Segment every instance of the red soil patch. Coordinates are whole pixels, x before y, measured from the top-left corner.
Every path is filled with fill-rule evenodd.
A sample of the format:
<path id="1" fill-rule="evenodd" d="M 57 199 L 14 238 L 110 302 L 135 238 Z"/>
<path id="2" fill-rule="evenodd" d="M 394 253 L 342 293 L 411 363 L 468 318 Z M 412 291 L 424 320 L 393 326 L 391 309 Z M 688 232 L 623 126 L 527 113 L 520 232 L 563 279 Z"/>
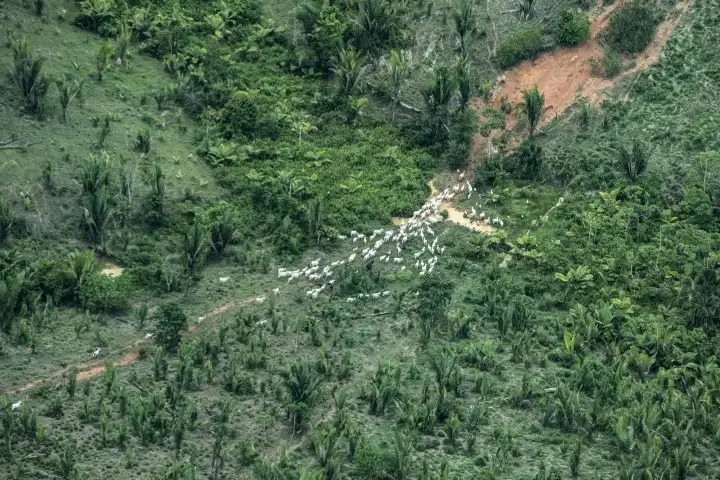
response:
<path id="1" fill-rule="evenodd" d="M 562 48 L 541 54 L 536 58 L 522 63 L 505 73 L 504 81 L 494 95 L 488 106 L 500 109 L 502 99 L 506 98 L 512 106 L 522 103 L 522 92 L 536 85 L 545 98 L 544 124 L 549 122 L 573 104 L 580 97 L 584 97 L 594 106 L 599 105 L 607 92 L 619 79 L 627 77 L 645 69 L 660 59 L 662 49 L 673 31 L 678 25 L 681 15 L 690 5 L 690 0 L 685 0 L 677 3 L 676 8 L 680 13 L 665 21 L 659 26 L 653 40 L 647 49 L 636 57 L 634 66 L 611 80 L 592 76 L 590 63 L 592 59 L 600 59 L 603 55 L 604 51 L 599 38 L 608 25 L 612 12 L 624 3 L 618 1 L 600 13 L 593 21 L 591 27 L 591 39 L 583 44 L 569 48 Z M 473 143 L 472 158 L 483 157 L 491 147 L 490 140 L 513 128 L 517 123 L 515 116 L 508 116 L 506 128 L 502 131 L 493 131 L 489 138 L 476 133 Z M 476 100 L 473 106 L 478 109 L 486 107 L 482 101 Z"/>

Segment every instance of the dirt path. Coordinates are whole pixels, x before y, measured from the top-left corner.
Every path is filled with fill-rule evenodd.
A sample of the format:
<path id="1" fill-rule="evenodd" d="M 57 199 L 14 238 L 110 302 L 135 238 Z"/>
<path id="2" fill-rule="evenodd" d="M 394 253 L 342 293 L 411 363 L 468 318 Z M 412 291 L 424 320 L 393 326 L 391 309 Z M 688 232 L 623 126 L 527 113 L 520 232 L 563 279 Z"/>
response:
<path id="1" fill-rule="evenodd" d="M 591 24 L 591 39 L 578 46 L 570 48 L 562 48 L 540 54 L 537 58 L 522 63 L 508 71 L 501 78 L 501 85 L 495 92 L 488 105 L 478 99 L 472 104 L 478 111 L 488 106 L 499 109 L 504 98 L 514 107 L 522 103 L 522 92 L 536 85 L 545 98 L 545 107 L 542 123 L 547 124 L 583 96 L 593 107 L 599 105 L 611 89 L 619 80 L 635 75 L 658 61 L 664 46 L 690 4 L 691 0 L 683 0 L 676 5 L 677 12 L 660 24 L 650 45 L 645 51 L 634 58 L 634 65 L 616 77 L 611 79 L 592 76 L 591 60 L 603 58 L 604 49 L 599 38 L 607 27 L 612 13 L 625 2 L 618 1 L 602 10 L 602 1 L 598 6 L 599 12 Z M 492 150 L 492 139 L 512 130 L 517 124 L 516 116 L 508 115 L 506 129 L 493 131 L 489 136 L 475 135 L 471 152 L 471 166 L 481 160 Z M 516 140 L 509 143 L 516 146 Z"/>
<path id="2" fill-rule="evenodd" d="M 95 359 L 57 371 L 50 375 L 33 381 L 19 387 L 15 387 L 0 393 L 4 395 L 17 395 L 47 384 L 59 383 L 66 377 L 71 367 L 78 369 L 77 380 L 82 381 L 92 378 L 103 373 L 105 369 L 105 359 Z M 255 298 L 229 302 L 215 308 L 204 316 L 202 322 L 194 323 L 190 326 L 185 336 L 191 336 L 201 329 L 213 325 L 215 320 L 225 314 L 236 310 L 254 302 Z M 138 359 L 140 346 L 152 342 L 152 337 L 146 337 L 137 340 L 130 344 L 110 352 L 106 355 L 113 356 L 125 352 L 119 360 L 113 363 L 114 366 L 126 366 Z"/>

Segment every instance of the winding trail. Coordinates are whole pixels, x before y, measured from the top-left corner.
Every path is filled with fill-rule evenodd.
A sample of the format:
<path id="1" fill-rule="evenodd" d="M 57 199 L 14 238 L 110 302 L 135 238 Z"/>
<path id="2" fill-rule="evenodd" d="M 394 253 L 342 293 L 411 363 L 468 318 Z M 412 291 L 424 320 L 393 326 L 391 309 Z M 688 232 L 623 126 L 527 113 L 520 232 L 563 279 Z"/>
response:
<path id="1" fill-rule="evenodd" d="M 663 47 L 691 4 L 691 0 L 683 0 L 677 3 L 673 14 L 660 24 L 648 49 L 634 58 L 635 64 L 613 79 L 593 77 L 590 61 L 602 57 L 604 50 L 600 40 L 601 34 L 607 26 L 612 12 L 625 2 L 619 0 L 603 9 L 601 0 L 597 8 L 598 12 L 591 26 L 591 39 L 576 47 L 558 49 L 541 54 L 536 58 L 522 63 L 508 71 L 500 78 L 501 83 L 487 104 L 477 98 L 472 105 L 480 113 L 486 106 L 499 109 L 504 97 L 514 108 L 521 104 L 523 91 L 536 85 L 545 97 L 545 108 L 542 124 L 547 124 L 582 97 L 594 106 L 598 106 L 619 80 L 635 75 L 658 61 Z M 477 132 L 473 139 L 468 174 L 471 178 L 477 164 L 493 152 L 492 141 L 506 133 L 511 135 L 518 122 L 517 115 L 507 115 L 505 129 L 492 131 L 487 137 Z M 478 232 L 489 234 L 495 230 L 492 226 L 469 218 L 449 201 L 444 201 L 440 208 L 446 211 L 448 221 Z M 191 335 L 201 328 L 214 324 L 213 320 L 254 302 L 254 298 L 224 303 L 206 314 L 203 322 L 193 324 L 186 335 Z M 43 385 L 61 381 L 69 371 L 68 367 L 50 375 L 0 393 L 4 395 L 18 395 Z M 126 366 L 137 360 L 141 345 L 151 342 L 151 338 L 143 338 L 108 354 L 113 355 L 124 352 L 123 356 L 115 362 L 114 366 Z M 101 374 L 104 370 L 105 360 L 96 359 L 74 366 L 78 370 L 77 381 L 83 381 Z M 429 182 L 430 198 L 436 197 L 440 194 L 434 183 Z M 519 143 L 519 134 L 510 140 L 511 149 Z M 395 224 L 401 223 L 404 219 L 394 219 Z M 114 271 L 108 274 L 120 274 Z"/>

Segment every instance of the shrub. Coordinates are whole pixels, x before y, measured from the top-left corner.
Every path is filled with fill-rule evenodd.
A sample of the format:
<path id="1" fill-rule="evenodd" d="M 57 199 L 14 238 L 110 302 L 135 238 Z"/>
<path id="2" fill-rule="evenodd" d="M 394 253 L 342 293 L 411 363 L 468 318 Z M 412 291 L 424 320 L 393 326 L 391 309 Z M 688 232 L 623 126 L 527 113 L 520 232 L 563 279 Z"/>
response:
<path id="1" fill-rule="evenodd" d="M 187 316 L 179 305 L 173 301 L 159 306 L 156 314 L 157 322 L 155 337 L 155 341 L 164 347 L 168 352 L 172 352 L 176 351 L 181 339 L 182 332 L 186 330 L 188 321 Z"/>
<path id="2" fill-rule="evenodd" d="M 257 100 L 257 92 L 253 91 L 238 91 L 232 94 L 223 111 L 223 121 L 227 126 L 230 131 L 230 136 L 237 134 L 252 136 L 257 127 L 260 117 L 260 109 Z"/>
<path id="3" fill-rule="evenodd" d="M 107 36 L 111 33 L 115 18 L 115 12 L 117 7 L 114 0 L 85 0 L 80 3 L 80 13 L 74 20 L 74 24 L 79 27 L 85 29 Z"/>
<path id="4" fill-rule="evenodd" d="M 531 29 L 522 30 L 510 36 L 501 42 L 496 55 L 495 60 L 499 67 L 504 68 L 509 68 L 524 60 L 531 58 L 543 49 L 545 42 L 539 28 L 529 28 Z"/>
<path id="5" fill-rule="evenodd" d="M 605 50 L 605 52 L 602 61 L 602 75 L 606 78 L 612 78 L 616 76 L 621 72 L 622 64 L 622 60 L 619 54 L 614 50 L 609 48 Z"/>
<path id="6" fill-rule="evenodd" d="M 567 10 L 560 14 L 556 25 L 554 34 L 557 43 L 561 45 L 570 46 L 576 45 L 590 39 L 590 22 L 584 13 Z"/>
<path id="7" fill-rule="evenodd" d="M 132 290 L 131 285 L 128 279 L 122 276 L 116 277 L 110 277 L 97 272 L 88 276 L 81 285 L 79 291 L 79 298 L 83 307 L 92 311 L 113 312 L 125 310 L 129 304 L 129 298 Z"/>
<path id="8" fill-rule="evenodd" d="M 610 42 L 619 52 L 626 53 L 635 53 L 643 51 L 649 44 L 653 37 L 659 19 L 654 10 L 649 4 L 639 0 L 634 0 L 633 2 L 621 7 L 611 16 L 609 26 L 608 34 Z"/>

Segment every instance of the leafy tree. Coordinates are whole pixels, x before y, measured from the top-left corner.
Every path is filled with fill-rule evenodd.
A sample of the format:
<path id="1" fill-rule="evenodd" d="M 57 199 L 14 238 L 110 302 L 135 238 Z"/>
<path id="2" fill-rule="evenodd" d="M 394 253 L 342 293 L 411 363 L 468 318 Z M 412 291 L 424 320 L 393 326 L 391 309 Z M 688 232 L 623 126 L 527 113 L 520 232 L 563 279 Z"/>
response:
<path id="1" fill-rule="evenodd" d="M 590 38 L 590 21 L 584 13 L 565 10 L 560 15 L 557 21 L 554 34 L 557 43 L 561 45 L 570 46 L 576 45 Z"/>
<path id="2" fill-rule="evenodd" d="M 658 14 L 650 2 L 639 0 L 633 0 L 632 2 L 618 8 L 611 16 L 608 29 L 610 42 L 620 53 L 637 53 L 642 51 L 648 46 L 652 39 L 659 20 Z"/>
<path id="3" fill-rule="evenodd" d="M 157 320 L 156 331 L 154 336 L 156 343 L 164 347 L 167 352 L 175 352 L 180 344 L 182 333 L 187 329 L 188 323 L 188 319 L 182 308 L 176 302 L 168 302 L 160 305 L 155 316 Z"/>
<path id="4" fill-rule="evenodd" d="M 531 137 L 533 136 L 537 127 L 540 123 L 543 113 L 545 98 L 539 91 L 536 85 L 532 88 L 524 91 L 523 94 L 524 109 L 528 123 L 529 135 Z"/>
<path id="5" fill-rule="evenodd" d="M 432 330 L 447 319 L 447 315 L 446 310 L 452 296 L 454 288 L 454 284 L 437 276 L 431 276 L 425 278 L 419 287 L 418 303 L 416 307 L 416 313 L 420 319 L 423 336 L 423 343 L 427 343 Z"/>

